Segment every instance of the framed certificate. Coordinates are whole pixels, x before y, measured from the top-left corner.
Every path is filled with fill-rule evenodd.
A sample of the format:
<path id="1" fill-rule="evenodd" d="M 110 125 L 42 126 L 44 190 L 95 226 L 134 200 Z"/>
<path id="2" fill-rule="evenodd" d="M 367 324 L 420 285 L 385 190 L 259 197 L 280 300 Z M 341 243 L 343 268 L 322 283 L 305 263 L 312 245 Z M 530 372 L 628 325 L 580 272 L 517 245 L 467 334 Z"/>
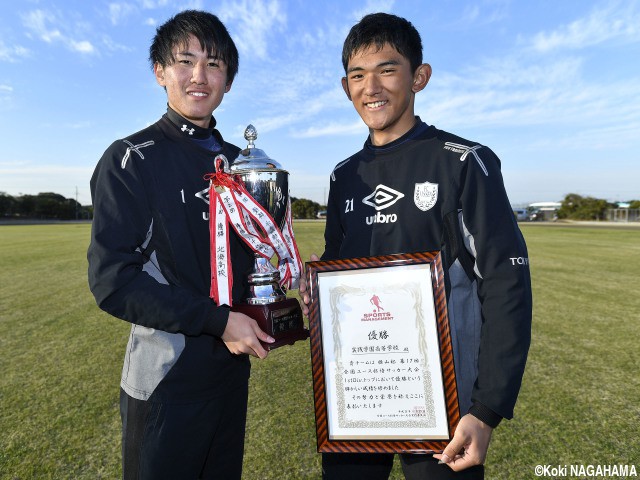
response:
<path id="1" fill-rule="evenodd" d="M 342 260 L 307 262 L 308 289 L 311 297 L 309 319 L 318 452 L 377 452 L 418 453 L 441 452 L 449 442 L 460 418 L 453 358 L 446 305 L 443 271 L 440 251 Z"/>

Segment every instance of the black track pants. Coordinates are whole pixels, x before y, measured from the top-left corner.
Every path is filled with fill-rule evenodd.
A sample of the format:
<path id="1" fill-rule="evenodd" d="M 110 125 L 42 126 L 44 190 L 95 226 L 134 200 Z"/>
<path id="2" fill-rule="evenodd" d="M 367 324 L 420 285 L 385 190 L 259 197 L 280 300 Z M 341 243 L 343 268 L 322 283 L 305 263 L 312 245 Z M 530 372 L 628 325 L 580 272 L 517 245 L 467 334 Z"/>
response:
<path id="1" fill-rule="evenodd" d="M 246 386 L 219 397 L 204 402 L 181 404 L 168 404 L 134 399 L 121 390 L 120 407 L 123 425 L 122 446 L 123 480 L 152 480 L 241 479 L 248 391 Z"/>

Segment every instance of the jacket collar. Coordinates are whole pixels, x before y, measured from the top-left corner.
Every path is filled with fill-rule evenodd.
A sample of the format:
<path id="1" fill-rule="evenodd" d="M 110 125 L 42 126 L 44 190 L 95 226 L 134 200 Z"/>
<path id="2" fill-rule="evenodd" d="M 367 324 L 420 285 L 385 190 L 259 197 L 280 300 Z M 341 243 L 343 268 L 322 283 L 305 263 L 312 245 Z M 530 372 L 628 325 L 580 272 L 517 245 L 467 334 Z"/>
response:
<path id="1" fill-rule="evenodd" d="M 167 117 L 176 127 L 179 132 L 186 137 L 192 139 L 207 139 L 212 136 L 216 125 L 216 119 L 212 116 L 208 128 L 203 128 L 194 124 L 180 115 L 168 106 L 167 109 Z"/>

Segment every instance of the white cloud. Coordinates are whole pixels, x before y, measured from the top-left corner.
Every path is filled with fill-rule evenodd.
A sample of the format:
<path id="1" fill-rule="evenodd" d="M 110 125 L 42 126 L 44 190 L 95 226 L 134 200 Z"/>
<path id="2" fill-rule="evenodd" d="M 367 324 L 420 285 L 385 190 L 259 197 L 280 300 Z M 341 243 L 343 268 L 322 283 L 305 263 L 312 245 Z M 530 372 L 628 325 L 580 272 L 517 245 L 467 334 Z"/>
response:
<path id="1" fill-rule="evenodd" d="M 147 9 L 155 9 L 164 7 L 168 5 L 169 1 L 167 0 L 141 0 L 140 4 L 141 4 L 142 8 Z"/>
<path id="2" fill-rule="evenodd" d="M 129 3 L 118 2 L 120 3 L 110 3 L 108 6 L 108 14 L 112 25 L 117 25 L 124 19 L 134 12 L 135 12 L 135 7 Z"/>
<path id="3" fill-rule="evenodd" d="M 17 167 L 21 166 L 26 165 L 29 163 L 25 161 L 19 161 L 13 160 L 15 161 L 0 161 L 0 168 L 3 167 Z"/>
<path id="4" fill-rule="evenodd" d="M 372 13 L 383 12 L 391 12 L 395 2 L 394 0 L 367 0 L 365 6 L 356 10 L 351 13 L 351 18 L 357 22 L 362 19 L 365 15 Z"/>
<path id="5" fill-rule="evenodd" d="M 591 150 L 605 150 L 609 152 L 615 150 L 617 144 L 632 144 L 636 142 L 640 131 L 640 120 L 636 118 L 635 120 L 629 123 L 621 122 L 617 122 L 605 125 L 592 125 L 564 135 L 560 137 L 545 137 L 537 139 L 529 145 L 529 148 L 540 151 L 545 150 L 568 151 L 588 145 Z M 637 158 L 630 156 L 626 158 L 618 158 L 616 165 L 619 166 L 626 163 L 630 166 L 637 164 Z"/>
<path id="6" fill-rule="evenodd" d="M 460 22 L 466 24 L 475 22 L 480 15 L 480 9 L 479 5 L 475 4 L 476 5 L 468 5 L 464 8 Z"/>
<path id="7" fill-rule="evenodd" d="M 543 65 L 529 63 L 523 58 L 513 56 L 505 59 L 489 60 L 472 68 L 468 68 L 454 74 L 435 72 L 428 87 L 416 96 L 416 111 L 421 115 L 428 113 L 427 121 L 438 122 L 441 127 L 449 129 L 464 126 L 480 125 L 485 126 L 507 124 L 540 124 L 559 120 L 558 115 L 566 102 L 566 95 L 579 85 L 579 74 L 581 63 L 579 59 L 564 59 L 560 62 Z M 550 118 L 546 117 L 550 112 L 554 112 L 554 116 Z"/>
<path id="8" fill-rule="evenodd" d="M 30 55 L 30 51 L 26 48 L 19 45 L 7 45 L 0 39 L 0 61 L 5 61 L 13 63 L 23 57 Z"/>
<path id="9" fill-rule="evenodd" d="M 230 110 L 246 109 L 248 100 L 252 106 L 250 121 L 263 133 L 282 129 L 287 136 L 294 138 L 310 138 L 328 135 L 325 118 L 340 124 L 340 117 L 346 112 L 352 113 L 352 108 L 340 84 L 340 78 L 343 73 L 340 59 L 342 43 L 348 29 L 347 24 L 351 22 L 347 17 L 310 30 L 296 23 L 289 25 L 290 30 L 275 55 L 259 61 L 253 56 L 244 56 L 241 60 L 241 72 L 234 85 L 234 95 L 228 97 L 226 105 Z M 235 136 L 241 136 L 245 125 L 237 126 Z M 341 134 L 349 134 L 350 130 L 338 127 Z"/>
<path id="10" fill-rule="evenodd" d="M 357 119 L 358 120 L 345 123 L 340 123 L 334 122 L 310 127 L 303 131 L 292 133 L 293 138 L 312 138 L 330 136 L 344 136 L 355 135 L 364 136 L 368 133 L 367 128 L 361 120 Z"/>
<path id="11" fill-rule="evenodd" d="M 508 17 L 510 0 L 477 0 L 473 2 L 467 2 L 465 6 L 460 5 L 459 8 L 452 5 L 446 17 L 439 21 L 444 29 L 455 31 L 458 30 L 466 30 L 472 27 L 479 26 L 484 26 L 503 21 Z"/>
<path id="12" fill-rule="evenodd" d="M 98 52 L 89 40 L 79 40 L 63 32 L 74 31 L 78 29 L 84 29 L 88 26 L 80 21 L 70 26 L 60 19 L 59 16 L 49 11 L 37 9 L 29 12 L 23 16 L 23 24 L 30 32 L 43 41 L 50 44 L 60 42 L 68 48 L 69 50 L 84 54 L 92 54 Z"/>
<path id="13" fill-rule="evenodd" d="M 264 134 L 290 126 L 294 125 L 298 125 L 308 118 L 309 114 L 299 111 L 293 111 L 289 112 L 273 112 L 263 116 L 259 115 L 250 119 L 249 123 L 253 124 L 258 130 L 258 135 Z M 245 129 L 247 125 L 237 125 L 234 130 L 233 138 L 243 138 Z"/>
<path id="14" fill-rule="evenodd" d="M 351 108 L 341 87 L 337 86 L 335 81 L 328 83 L 309 72 L 305 73 L 303 69 L 297 69 L 292 63 L 281 69 L 282 74 L 275 73 L 271 75 L 267 74 L 256 79 L 243 80 L 242 91 L 238 98 L 250 98 L 254 106 L 252 111 L 255 116 L 250 120 L 259 130 L 264 133 L 289 127 L 293 130 L 292 137 L 300 136 L 295 132 L 303 125 L 307 125 L 312 122 L 323 123 L 320 117 L 331 116 L 333 111 Z M 236 130 L 240 136 L 244 128 L 239 126 Z M 300 73 L 293 76 L 289 74 L 292 70 Z"/>
<path id="15" fill-rule="evenodd" d="M 116 42 L 108 35 L 103 35 L 101 39 L 101 43 L 105 46 L 108 51 L 113 52 L 121 51 L 125 52 L 129 52 L 133 51 L 133 48 L 125 45 L 120 44 Z"/>
<path id="16" fill-rule="evenodd" d="M 50 43 L 54 38 L 58 38 L 61 34 L 58 30 L 52 29 L 47 27 L 46 23 L 53 23 L 55 19 L 53 15 L 42 10 L 34 10 L 23 16 L 23 24 L 45 42 Z"/>
<path id="17" fill-rule="evenodd" d="M 179 10 L 186 10 L 190 9 L 195 10 L 206 10 L 204 2 L 204 0 L 189 0 L 185 2 L 184 2 L 180 5 Z"/>
<path id="18" fill-rule="evenodd" d="M 230 30 L 233 30 L 232 36 L 239 50 L 243 53 L 259 59 L 265 59 L 269 50 L 269 42 L 274 31 L 283 31 L 287 21 L 286 13 L 278 0 L 243 0 L 230 2 L 226 1 L 220 8 L 220 18 Z"/>
<path id="19" fill-rule="evenodd" d="M 284 86 L 287 80 L 280 78 L 274 78 L 272 83 L 271 78 L 264 82 L 269 84 L 269 92 L 261 92 L 261 96 L 265 96 L 269 98 L 268 102 L 263 103 L 260 109 L 254 109 L 255 115 L 248 120 L 257 127 L 259 134 L 283 129 L 289 127 L 291 136 L 295 138 L 322 136 L 322 134 L 312 135 L 313 128 L 309 128 L 307 133 L 299 132 L 300 125 L 307 125 L 313 121 L 324 126 L 325 120 L 317 120 L 325 115 L 332 115 L 327 112 L 336 108 L 336 100 L 340 100 L 339 108 L 349 105 L 341 90 L 333 88 L 328 90 L 312 89 L 316 93 L 320 92 L 316 99 L 308 99 L 308 91 L 291 89 Z M 233 136 L 242 138 L 246 125 L 238 125 Z M 278 82 L 282 82 L 282 86 L 278 86 Z"/>
<path id="20" fill-rule="evenodd" d="M 476 21 L 482 24 L 489 24 L 501 21 L 507 18 L 510 0 L 485 0 L 478 17 Z"/>
<path id="21" fill-rule="evenodd" d="M 74 51 L 81 53 L 86 53 L 90 54 L 95 52 L 95 49 L 92 44 L 88 41 L 76 41 L 69 38 L 68 44 L 69 48 Z"/>
<path id="22" fill-rule="evenodd" d="M 13 87 L 10 85 L 0 84 L 0 108 L 4 109 L 10 105 L 12 101 Z"/>
<path id="23" fill-rule="evenodd" d="M 640 41 L 640 15 L 634 1 L 627 5 L 617 2 L 612 2 L 604 7 L 594 8 L 588 16 L 576 20 L 567 25 L 562 26 L 550 32 L 540 32 L 531 40 L 531 45 L 534 50 L 541 52 L 546 52 L 562 48 L 579 49 L 598 44 L 615 39 L 625 42 L 635 42 Z"/>

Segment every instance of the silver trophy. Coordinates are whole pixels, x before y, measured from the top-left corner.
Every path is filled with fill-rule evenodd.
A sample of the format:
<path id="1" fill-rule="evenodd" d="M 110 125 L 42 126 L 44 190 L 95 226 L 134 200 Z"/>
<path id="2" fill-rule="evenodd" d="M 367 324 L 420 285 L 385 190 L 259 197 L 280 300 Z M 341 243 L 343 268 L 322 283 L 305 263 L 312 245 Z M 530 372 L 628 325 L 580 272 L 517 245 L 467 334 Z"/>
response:
<path id="1" fill-rule="evenodd" d="M 242 312 L 255 319 L 263 330 L 276 339 L 274 344 L 264 344 L 265 348 L 273 349 L 308 337 L 308 331 L 304 327 L 299 302 L 294 298 L 287 299 L 285 291 L 280 285 L 280 273 L 272 264 L 270 260 L 256 253 L 252 271 L 248 274 L 249 294 L 244 303 L 234 305 L 233 310 Z M 285 227 L 287 207 L 289 200 L 289 173 L 281 167 L 279 163 L 268 157 L 264 151 L 255 147 L 258 132 L 253 125 L 248 125 L 243 135 L 249 144 L 230 165 L 230 173 L 239 177 L 250 195 L 269 213 L 277 227 L 281 230 Z M 255 224 L 256 229 L 260 230 L 259 226 Z"/>

